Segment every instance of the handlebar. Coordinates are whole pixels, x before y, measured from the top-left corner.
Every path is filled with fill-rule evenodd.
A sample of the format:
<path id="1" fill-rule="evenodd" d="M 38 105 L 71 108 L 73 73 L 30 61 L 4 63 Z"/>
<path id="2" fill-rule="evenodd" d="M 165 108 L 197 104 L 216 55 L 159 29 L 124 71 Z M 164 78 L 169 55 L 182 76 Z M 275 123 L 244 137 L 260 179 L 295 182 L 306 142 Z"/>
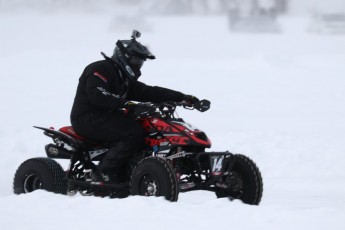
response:
<path id="1" fill-rule="evenodd" d="M 194 106 L 195 109 L 201 112 L 204 112 L 210 109 L 211 103 L 209 100 L 204 99 L 202 100 L 201 100 L 195 103 Z"/>
<path id="2" fill-rule="evenodd" d="M 199 101 L 192 105 L 188 103 L 184 102 L 174 102 L 154 103 L 148 103 L 150 104 L 145 103 L 141 103 L 139 104 L 145 105 L 149 107 L 154 108 L 154 111 L 158 109 L 160 114 L 166 117 L 172 116 L 175 111 L 177 106 L 180 106 L 186 109 L 192 110 L 195 109 L 201 112 L 204 112 L 210 109 L 210 106 L 211 102 L 205 99 Z M 148 112 L 147 115 L 152 115 L 156 113 L 154 113 Z"/>
<path id="3" fill-rule="evenodd" d="M 153 103 L 140 103 L 136 105 L 138 105 L 134 111 L 134 113 L 137 117 L 141 118 L 154 115 L 158 115 L 164 117 L 174 117 L 173 115 L 175 111 L 177 106 L 181 106 L 187 109 L 191 110 L 195 109 L 201 112 L 204 112 L 210 109 L 210 101 L 209 101 L 205 99 L 199 101 L 192 105 L 188 103 L 184 102 L 175 102 Z"/>
<path id="4" fill-rule="evenodd" d="M 188 104 L 190 103 L 182 102 L 171 102 L 177 106 L 181 106 L 185 108 L 185 109 L 189 109 L 191 110 L 195 109 L 201 112 L 204 112 L 210 109 L 210 106 L 211 102 L 205 99 L 204 99 L 197 102 L 193 105 Z"/>

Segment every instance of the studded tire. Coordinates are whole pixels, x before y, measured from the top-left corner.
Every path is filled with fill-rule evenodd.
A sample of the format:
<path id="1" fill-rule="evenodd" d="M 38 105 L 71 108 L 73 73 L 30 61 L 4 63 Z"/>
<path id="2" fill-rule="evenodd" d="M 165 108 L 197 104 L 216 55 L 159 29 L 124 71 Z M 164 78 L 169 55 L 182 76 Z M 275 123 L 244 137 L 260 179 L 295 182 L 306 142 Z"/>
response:
<path id="1" fill-rule="evenodd" d="M 158 157 L 149 157 L 142 160 L 133 171 L 131 179 L 131 195 L 154 196 L 164 196 L 168 200 L 174 202 L 178 200 L 179 189 L 178 184 L 174 170 L 168 162 L 162 158 Z"/>
<path id="2" fill-rule="evenodd" d="M 230 197 L 230 199 L 238 199 L 242 200 L 245 204 L 258 205 L 260 202 L 262 197 L 263 191 L 263 183 L 261 173 L 256 165 L 251 159 L 246 156 L 240 154 L 236 154 L 231 157 L 226 159 L 224 164 L 225 168 L 228 168 L 229 164 L 233 164 L 227 176 L 225 176 L 224 181 L 227 180 L 233 182 L 229 184 L 240 183 L 241 190 L 240 192 L 228 191 L 221 190 L 215 192 L 218 198 L 226 197 Z"/>
<path id="3" fill-rule="evenodd" d="M 29 193 L 38 189 L 43 189 L 52 192 L 62 194 L 67 194 L 67 184 L 65 178 L 65 173 L 61 166 L 57 162 L 52 159 L 48 158 L 33 158 L 27 160 L 20 165 L 15 174 L 14 179 L 13 186 L 13 190 L 15 194 Z"/>

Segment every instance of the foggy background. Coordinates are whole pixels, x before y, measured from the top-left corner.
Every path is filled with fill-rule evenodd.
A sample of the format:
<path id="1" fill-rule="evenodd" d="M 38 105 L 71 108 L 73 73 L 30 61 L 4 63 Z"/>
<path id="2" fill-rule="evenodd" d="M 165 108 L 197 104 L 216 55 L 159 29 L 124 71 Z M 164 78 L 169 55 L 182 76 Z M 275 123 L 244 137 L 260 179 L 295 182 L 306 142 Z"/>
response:
<path id="1" fill-rule="evenodd" d="M 148 17 L 162 16 L 169 17 L 173 16 L 222 17 L 227 24 L 223 29 L 230 32 L 241 33 L 283 33 L 287 31 L 319 33 L 334 34 L 345 33 L 345 0 L 0 0 L 0 14 L 28 13 L 59 14 L 63 13 L 74 14 L 85 13 L 89 15 L 105 14 L 112 17 L 110 28 L 112 32 L 128 31 L 134 28 L 144 31 L 152 31 L 152 26 L 147 21 Z M 291 26 L 293 18 L 299 18 L 299 22 Z"/>
<path id="2" fill-rule="evenodd" d="M 345 0 L 0 0 L 0 12 L 10 12 L 24 10 L 36 10 L 49 12 L 54 10 L 83 10 L 91 12 L 99 10 L 116 11 L 116 8 L 126 6 L 131 7 L 127 13 L 135 11 L 138 13 L 147 14 L 162 14 L 166 15 L 177 14 L 188 14 L 211 15 L 215 15 L 226 14 L 230 6 L 234 4 L 239 4 L 243 7 L 253 11 L 257 10 L 257 8 L 269 8 L 274 7 L 278 14 L 306 15 L 317 12 L 344 12 L 345 8 Z"/>
<path id="3" fill-rule="evenodd" d="M 341 230 L 345 229 L 345 156 L 345 89 L 345 0 L 141 0 L 0 0 L 0 145 L 2 149 L 0 164 L 0 228 L 34 230 L 83 228 L 130 229 L 233 229 Z M 212 141 L 211 151 L 227 151 L 244 154 L 255 161 L 263 176 L 264 189 L 262 201 L 258 207 L 245 205 L 238 201 L 230 202 L 227 198 L 217 199 L 213 193 L 206 191 L 180 193 L 178 202 L 173 204 L 160 198 L 130 197 L 123 200 L 80 196 L 69 197 L 40 191 L 22 195 L 14 195 L 12 189 L 13 177 L 19 165 L 26 159 L 45 156 L 44 146 L 52 141 L 32 126 L 53 127 L 57 129 L 70 124 L 69 117 L 79 78 L 86 64 L 103 59 L 100 50 L 111 56 L 117 39 L 128 39 L 134 28 L 143 33 L 138 41 L 147 46 L 158 59 L 144 63 L 141 80 L 147 84 L 170 88 L 211 100 L 211 109 L 204 113 L 179 108 L 177 112 L 180 117 L 204 131 Z M 69 161 L 61 160 L 60 164 L 66 169 Z"/>

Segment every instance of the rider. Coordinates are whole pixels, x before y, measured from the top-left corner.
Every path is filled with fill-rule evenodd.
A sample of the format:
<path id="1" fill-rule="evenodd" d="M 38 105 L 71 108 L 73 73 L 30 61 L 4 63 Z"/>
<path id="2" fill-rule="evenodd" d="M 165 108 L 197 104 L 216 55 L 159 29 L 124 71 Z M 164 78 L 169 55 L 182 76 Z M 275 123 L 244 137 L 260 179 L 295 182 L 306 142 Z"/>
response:
<path id="1" fill-rule="evenodd" d="M 192 105 L 199 100 L 194 96 L 184 94 L 180 92 L 156 86 L 149 86 L 137 80 L 141 74 L 140 70 L 144 62 L 148 59 L 155 59 L 155 56 L 144 46 L 135 39 L 140 37 L 140 33 L 134 30 L 130 40 L 118 40 L 111 59 L 102 53 L 105 59 L 92 63 L 86 67 L 80 78 L 71 114 L 71 123 L 76 133 L 88 139 L 105 142 L 110 144 L 110 149 L 99 164 L 95 174 L 97 180 L 108 180 L 112 182 L 118 182 L 125 179 L 120 177 L 120 172 L 126 167 L 131 157 L 139 153 L 144 146 L 144 140 L 145 136 L 143 128 L 136 122 L 135 117 L 127 115 L 122 111 L 125 109 L 129 111 L 144 111 L 149 108 L 130 103 L 131 101 L 148 102 L 163 102 L 167 101 L 178 102 L 183 101 Z"/>

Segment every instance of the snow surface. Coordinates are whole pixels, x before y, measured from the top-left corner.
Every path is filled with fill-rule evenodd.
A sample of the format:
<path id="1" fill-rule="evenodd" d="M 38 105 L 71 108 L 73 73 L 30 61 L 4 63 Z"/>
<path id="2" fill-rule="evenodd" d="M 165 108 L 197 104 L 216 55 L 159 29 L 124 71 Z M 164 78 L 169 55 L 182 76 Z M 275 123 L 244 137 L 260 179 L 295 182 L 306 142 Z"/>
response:
<path id="1" fill-rule="evenodd" d="M 345 36 L 339 35 L 332 36 L 307 34 L 305 30 L 308 22 L 305 18 L 281 18 L 284 34 L 235 34 L 229 32 L 226 17 L 203 17 L 148 17 L 138 20 L 137 30 L 143 28 L 142 43 L 149 45 L 157 60 L 146 62 L 141 80 L 149 84 L 167 87 L 212 100 L 212 109 L 205 113 L 180 109 L 178 115 L 206 132 L 213 142 L 212 151 L 228 150 L 238 153 L 244 153 L 255 161 L 261 170 L 264 182 L 264 194 L 260 206 L 250 206 L 237 201 L 230 202 L 227 198 L 217 199 L 213 193 L 201 191 L 180 194 L 178 203 L 171 203 L 161 198 L 131 197 L 124 199 L 114 199 L 76 196 L 71 197 L 39 191 L 23 195 L 12 195 L 12 180 L 16 169 L 26 159 L 44 155 L 44 145 L 51 141 L 32 125 L 57 128 L 69 124 L 69 115 L 79 77 L 84 67 L 91 62 L 101 59 L 99 52 L 103 51 L 110 55 L 117 39 L 127 39 L 133 29 L 130 23 L 124 25 L 119 23 L 119 18 L 107 12 L 53 12 L 43 13 L 22 11 L 14 13 L 0 13 L 0 59 L 1 79 L 0 90 L 1 138 L 2 158 L 0 162 L 0 226 L 2 230 L 13 229 L 174 229 L 345 229 L 345 144 Z M 68 161 L 60 160 L 61 164 L 66 167 Z"/>

